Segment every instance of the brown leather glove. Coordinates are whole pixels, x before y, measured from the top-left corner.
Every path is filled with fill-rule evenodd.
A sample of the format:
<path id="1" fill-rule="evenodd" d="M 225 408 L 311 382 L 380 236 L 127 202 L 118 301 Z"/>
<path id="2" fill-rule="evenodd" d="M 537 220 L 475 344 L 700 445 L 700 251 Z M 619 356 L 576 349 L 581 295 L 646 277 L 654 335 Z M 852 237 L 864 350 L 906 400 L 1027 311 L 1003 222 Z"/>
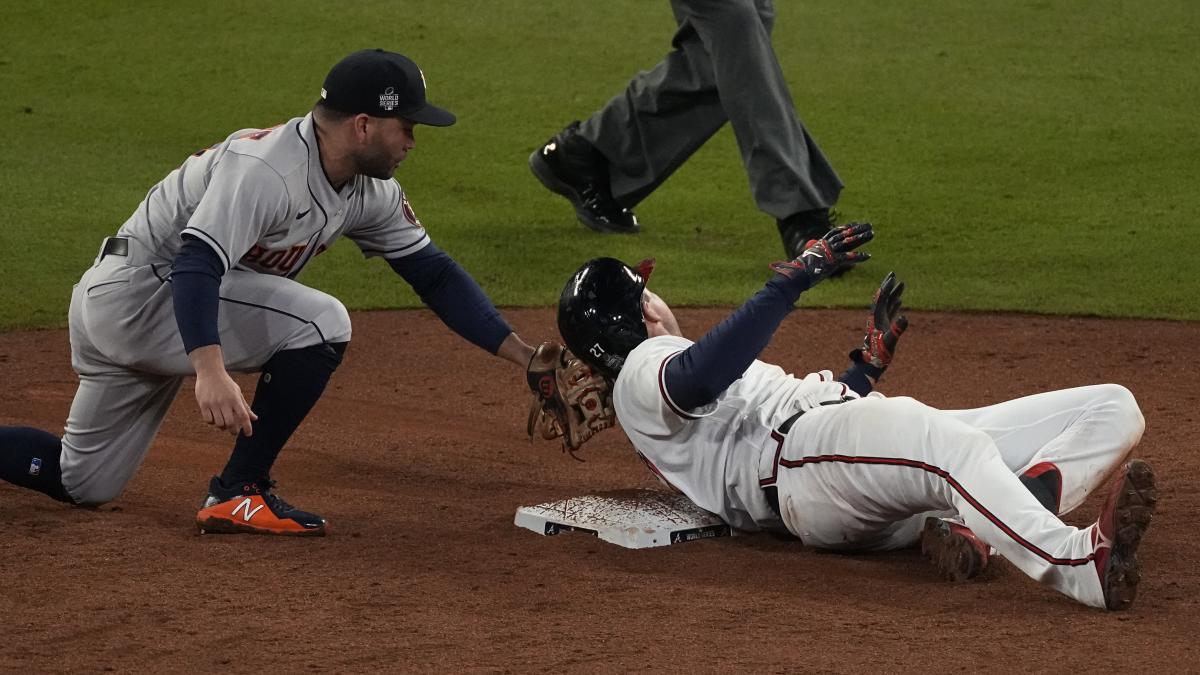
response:
<path id="1" fill-rule="evenodd" d="M 562 438 L 563 448 L 578 460 L 575 451 L 596 434 L 615 425 L 616 417 L 612 405 L 611 388 L 607 380 L 573 355 L 563 345 L 547 342 L 537 347 L 527 369 L 527 380 L 534 396 L 527 424 L 527 432 L 531 438 L 538 434 L 545 439 Z"/>

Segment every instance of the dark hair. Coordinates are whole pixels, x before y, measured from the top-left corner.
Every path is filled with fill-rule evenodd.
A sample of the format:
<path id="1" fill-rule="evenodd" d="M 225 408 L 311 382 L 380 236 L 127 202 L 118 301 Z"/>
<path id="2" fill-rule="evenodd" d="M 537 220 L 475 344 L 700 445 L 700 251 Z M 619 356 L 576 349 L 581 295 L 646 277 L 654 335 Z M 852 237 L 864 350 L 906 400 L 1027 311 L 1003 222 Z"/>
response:
<path id="1" fill-rule="evenodd" d="M 320 99 L 314 104 L 313 109 L 314 114 L 322 120 L 334 123 L 338 123 L 355 116 L 355 113 L 351 113 L 336 109 L 330 106 L 323 99 Z"/>

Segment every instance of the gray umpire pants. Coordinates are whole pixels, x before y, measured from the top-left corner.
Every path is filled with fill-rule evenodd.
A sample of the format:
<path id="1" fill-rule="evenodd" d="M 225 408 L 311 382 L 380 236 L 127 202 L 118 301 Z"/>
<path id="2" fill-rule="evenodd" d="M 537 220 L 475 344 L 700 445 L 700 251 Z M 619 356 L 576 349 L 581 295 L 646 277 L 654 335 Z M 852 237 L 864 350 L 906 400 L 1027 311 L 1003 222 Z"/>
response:
<path id="1" fill-rule="evenodd" d="M 772 217 L 783 218 L 797 212 L 835 205 L 843 184 L 799 119 L 770 39 L 775 14 L 771 0 L 670 0 L 679 28 L 673 39 L 674 50 L 652 69 L 638 73 L 623 92 L 581 124 L 580 133 L 610 160 L 611 191 L 621 204 L 631 208 L 651 193 L 727 121 L 731 123 L 757 206 Z"/>

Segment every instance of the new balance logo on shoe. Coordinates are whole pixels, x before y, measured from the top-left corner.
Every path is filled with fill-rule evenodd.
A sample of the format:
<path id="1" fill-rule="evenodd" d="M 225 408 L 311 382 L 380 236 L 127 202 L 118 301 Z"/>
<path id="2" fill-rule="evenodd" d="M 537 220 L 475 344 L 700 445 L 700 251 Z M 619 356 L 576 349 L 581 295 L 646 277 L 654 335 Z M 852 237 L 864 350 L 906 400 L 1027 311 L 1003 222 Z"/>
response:
<path id="1" fill-rule="evenodd" d="M 264 508 L 265 504 L 261 504 L 251 510 L 250 506 L 253 500 L 250 498 L 246 498 L 234 508 L 232 512 L 232 516 L 237 517 L 239 510 L 244 511 L 243 520 L 247 522 L 260 510 Z"/>
<path id="2" fill-rule="evenodd" d="M 272 491 L 274 483 L 268 479 L 226 486 L 215 475 L 210 482 L 209 492 L 196 516 L 196 523 L 201 534 L 212 533 L 242 533 L 297 536 L 323 536 L 326 532 L 326 521 L 319 516 L 294 508 Z"/>

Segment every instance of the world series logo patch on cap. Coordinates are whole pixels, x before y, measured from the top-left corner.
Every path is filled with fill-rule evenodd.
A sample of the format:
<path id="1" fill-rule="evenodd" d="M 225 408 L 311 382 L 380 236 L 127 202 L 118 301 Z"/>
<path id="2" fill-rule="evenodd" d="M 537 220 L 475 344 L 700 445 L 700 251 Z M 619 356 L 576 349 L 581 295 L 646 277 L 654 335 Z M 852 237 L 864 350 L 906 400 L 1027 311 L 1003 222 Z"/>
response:
<path id="1" fill-rule="evenodd" d="M 386 111 L 391 111 L 399 104 L 399 95 L 395 93 L 395 87 L 388 87 L 379 97 L 379 104 L 380 108 Z"/>
<path id="2" fill-rule="evenodd" d="M 28 471 L 29 475 L 34 476 L 40 475 L 41 468 L 42 464 L 42 459 L 34 457 L 36 458 L 32 458 L 30 466 Z"/>

